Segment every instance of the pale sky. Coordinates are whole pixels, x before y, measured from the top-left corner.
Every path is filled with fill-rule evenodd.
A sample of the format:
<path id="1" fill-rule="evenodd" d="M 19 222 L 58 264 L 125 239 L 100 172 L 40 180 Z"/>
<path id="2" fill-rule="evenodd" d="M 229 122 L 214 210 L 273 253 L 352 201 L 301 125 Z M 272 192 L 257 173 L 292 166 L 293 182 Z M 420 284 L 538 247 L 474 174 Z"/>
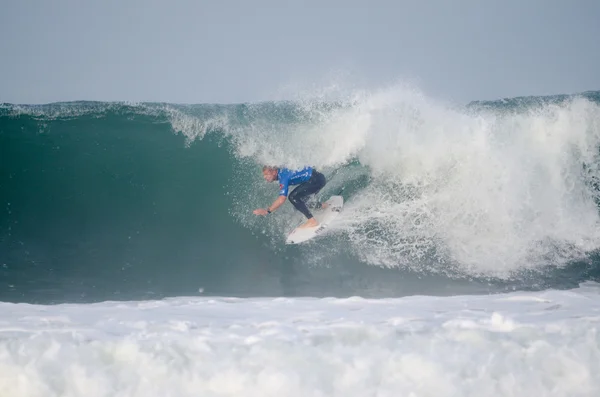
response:
<path id="1" fill-rule="evenodd" d="M 147 101 L 186 103 L 233 103 L 276 99 L 289 84 L 301 87 L 323 84 L 338 73 L 344 73 L 346 82 L 365 88 L 386 86 L 395 81 L 411 81 L 431 96 L 460 102 L 518 96 L 570 93 L 600 89 L 600 0 L 433 0 L 429 1 L 351 0 L 290 1 L 286 0 L 0 0 L 0 102 L 19 103 L 43 103 L 74 100 Z"/>

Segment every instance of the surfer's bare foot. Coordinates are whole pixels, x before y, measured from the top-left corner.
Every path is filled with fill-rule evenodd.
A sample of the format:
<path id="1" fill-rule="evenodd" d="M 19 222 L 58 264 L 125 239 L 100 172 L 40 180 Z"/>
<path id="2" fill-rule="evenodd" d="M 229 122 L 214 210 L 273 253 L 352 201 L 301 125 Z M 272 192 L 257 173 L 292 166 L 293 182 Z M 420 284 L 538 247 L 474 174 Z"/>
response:
<path id="1" fill-rule="evenodd" d="M 299 228 L 306 228 L 315 227 L 319 225 L 318 221 L 314 218 L 310 218 L 312 219 L 306 220 L 308 221 L 298 227 Z"/>
<path id="2" fill-rule="evenodd" d="M 329 203 L 321 203 L 321 208 L 323 209 L 327 209 L 325 208 L 329 207 Z"/>

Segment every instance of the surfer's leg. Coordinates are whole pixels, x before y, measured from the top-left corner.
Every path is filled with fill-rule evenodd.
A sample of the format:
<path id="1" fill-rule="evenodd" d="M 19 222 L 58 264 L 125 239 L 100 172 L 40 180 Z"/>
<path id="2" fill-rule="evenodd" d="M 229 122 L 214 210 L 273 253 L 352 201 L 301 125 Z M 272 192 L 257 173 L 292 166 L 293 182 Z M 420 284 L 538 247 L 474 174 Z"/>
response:
<path id="1" fill-rule="evenodd" d="M 309 210 L 306 204 L 306 200 L 311 194 L 315 194 L 322 189 L 326 182 L 324 175 L 315 171 L 314 171 L 310 180 L 300 185 L 292 191 L 288 197 L 289 200 L 295 208 L 303 214 L 308 220 L 306 224 L 301 226 L 308 227 L 317 226 L 318 223 Z"/>
<path id="2" fill-rule="evenodd" d="M 294 194 L 295 192 L 299 190 L 302 186 L 300 186 L 294 190 L 288 197 L 289 200 L 292 205 L 308 219 L 312 218 L 313 217 L 302 197 L 298 197 L 299 195 Z"/>

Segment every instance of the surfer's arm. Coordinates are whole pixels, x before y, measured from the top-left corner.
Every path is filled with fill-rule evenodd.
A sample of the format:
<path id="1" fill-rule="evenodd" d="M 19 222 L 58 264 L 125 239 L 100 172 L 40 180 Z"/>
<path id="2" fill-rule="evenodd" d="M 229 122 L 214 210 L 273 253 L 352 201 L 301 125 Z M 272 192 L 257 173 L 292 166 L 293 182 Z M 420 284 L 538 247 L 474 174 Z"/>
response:
<path id="1" fill-rule="evenodd" d="M 280 195 L 273 203 L 273 204 L 268 207 L 267 206 L 267 211 L 270 212 L 272 212 L 279 208 L 285 202 L 286 198 L 286 196 Z"/>
<path id="2" fill-rule="evenodd" d="M 285 177 L 284 177 L 280 179 L 279 189 L 280 187 L 279 196 L 276 200 L 275 200 L 271 206 L 267 207 L 267 213 L 273 212 L 283 204 L 287 198 L 289 186 L 289 178 Z"/>
<path id="3" fill-rule="evenodd" d="M 289 178 L 281 178 L 279 187 L 280 187 L 279 197 L 268 207 L 266 209 L 262 209 L 262 208 L 254 210 L 254 214 L 263 216 L 268 214 L 274 211 L 280 207 L 285 201 L 287 197 L 289 185 Z"/>
<path id="4" fill-rule="evenodd" d="M 280 196 L 273 202 L 274 203 L 265 209 L 263 208 L 262 208 L 257 209 L 252 212 L 256 215 L 263 215 L 263 216 L 274 211 L 282 205 L 285 201 L 287 197 L 285 196 Z"/>

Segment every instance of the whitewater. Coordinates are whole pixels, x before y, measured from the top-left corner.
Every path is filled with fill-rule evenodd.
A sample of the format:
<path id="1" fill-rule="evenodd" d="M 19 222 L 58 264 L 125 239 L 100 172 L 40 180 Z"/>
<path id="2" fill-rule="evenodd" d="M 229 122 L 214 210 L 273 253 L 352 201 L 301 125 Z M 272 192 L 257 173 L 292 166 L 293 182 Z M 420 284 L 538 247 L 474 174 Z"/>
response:
<path id="1" fill-rule="evenodd" d="M 309 120 L 297 125 L 276 124 L 262 128 L 234 127 L 229 132 L 236 142 L 237 156 L 254 158 L 258 163 L 277 164 L 295 167 L 308 163 L 328 169 L 356 160 L 361 166 L 358 171 L 346 166 L 332 181 L 335 187 L 341 187 L 358 177 L 355 173 L 367 173 L 368 185 L 350 199 L 345 208 L 345 221 L 337 227 L 348 236 L 349 248 L 364 261 L 371 264 L 435 272 L 453 269 L 473 275 L 508 277 L 514 272 L 551 264 L 560 265 L 575 258 L 582 258 L 600 242 L 596 201 L 599 193 L 591 185 L 598 176 L 598 147 L 600 140 L 600 107 L 586 98 L 576 98 L 560 103 L 535 104 L 513 110 L 474 108 L 467 110 L 454 108 L 403 87 L 393 87 L 378 92 L 356 93 L 341 108 L 324 112 L 311 101 L 302 109 Z"/>
<path id="2" fill-rule="evenodd" d="M 394 86 L 379 90 L 327 91 L 277 102 L 224 105 L 141 104 L 80 102 L 39 105 L 0 104 L 0 396 L 11 396 L 454 396 L 596 396 L 600 394 L 600 280 L 599 263 L 600 93 L 520 98 L 452 105 L 430 98 L 412 87 Z M 263 183 L 261 165 L 316 166 L 329 180 L 322 197 L 343 191 L 346 206 L 327 234 L 303 246 L 284 246 L 284 235 L 301 219 L 287 204 L 267 218 L 253 216 L 252 210 L 272 203 L 278 187 Z"/>
<path id="3" fill-rule="evenodd" d="M 398 299 L 328 298 L 210 298 L 184 297 L 142 302 L 108 302 L 85 305 L 36 306 L 2 303 L 0 319 L 0 388 L 3 396 L 91 396 L 327 396 L 596 396 L 600 391 L 600 337 L 598 330 L 600 319 L 600 284 L 588 283 L 575 290 L 532 293 L 517 292 L 490 296 L 458 296 L 439 298 L 416 296 Z"/>

